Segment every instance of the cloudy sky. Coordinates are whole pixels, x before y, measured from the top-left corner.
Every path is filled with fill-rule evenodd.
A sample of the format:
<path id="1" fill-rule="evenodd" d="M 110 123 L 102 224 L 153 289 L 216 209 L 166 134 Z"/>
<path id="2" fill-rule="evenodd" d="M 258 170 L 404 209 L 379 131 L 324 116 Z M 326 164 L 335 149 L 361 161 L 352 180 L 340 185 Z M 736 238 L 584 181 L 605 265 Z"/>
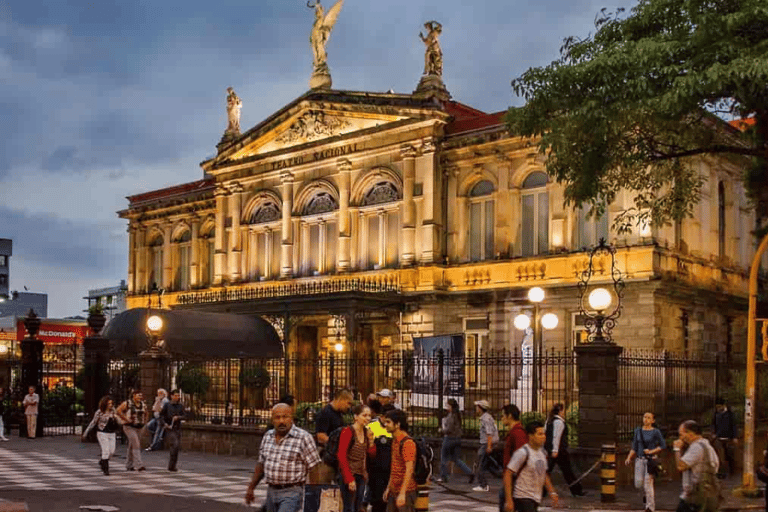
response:
<path id="1" fill-rule="evenodd" d="M 244 102 L 241 125 L 244 131 L 307 90 L 312 65 L 308 37 L 314 15 L 303 0 L 204 1 L 200 0 L 0 0 L 0 238 L 13 238 L 15 252 L 11 260 L 11 289 L 49 293 L 49 317 L 61 317 L 81 313 L 87 289 L 117 285 L 127 274 L 127 224 L 114 214 L 128 205 L 125 196 L 202 178 L 199 162 L 212 155 L 226 126 L 225 89 L 232 85 Z M 444 80 L 454 99 L 488 112 L 499 111 L 521 102 L 511 93 L 509 82 L 530 67 L 544 65 L 556 58 L 563 38 L 569 35 L 586 36 L 593 28 L 594 15 L 603 7 L 632 6 L 629 0 L 606 5 L 605 0 L 472 0 L 387 0 L 346 0 L 328 46 L 334 88 L 343 90 L 412 92 L 422 73 L 424 47 L 418 37 L 424 21 L 435 19 L 443 24 Z"/>

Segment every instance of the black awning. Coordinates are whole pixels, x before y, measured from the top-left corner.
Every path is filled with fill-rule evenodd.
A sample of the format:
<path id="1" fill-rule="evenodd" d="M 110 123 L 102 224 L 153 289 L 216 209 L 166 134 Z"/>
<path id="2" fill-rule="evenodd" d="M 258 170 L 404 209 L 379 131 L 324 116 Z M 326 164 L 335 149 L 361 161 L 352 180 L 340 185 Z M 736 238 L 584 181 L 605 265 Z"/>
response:
<path id="1" fill-rule="evenodd" d="M 255 357 L 269 358 L 282 356 L 282 345 L 279 337 L 272 325 L 261 318 L 253 316 L 203 312 L 196 311 L 162 310 L 153 309 L 150 314 L 160 316 L 163 320 L 163 331 L 162 338 L 165 342 L 166 350 L 174 356 L 226 358 Z M 117 356 L 129 356 L 138 354 L 148 347 L 148 338 L 146 326 L 148 308 L 135 308 L 119 314 L 112 318 L 102 334 L 110 340 L 110 351 Z"/>

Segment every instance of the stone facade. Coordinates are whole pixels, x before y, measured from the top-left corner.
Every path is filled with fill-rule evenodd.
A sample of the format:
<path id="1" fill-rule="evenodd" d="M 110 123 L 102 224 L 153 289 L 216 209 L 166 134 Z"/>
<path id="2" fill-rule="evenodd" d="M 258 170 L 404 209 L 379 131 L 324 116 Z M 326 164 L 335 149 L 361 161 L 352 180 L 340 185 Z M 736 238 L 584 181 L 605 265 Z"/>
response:
<path id="1" fill-rule="evenodd" d="M 624 309 L 614 331 L 614 340 L 626 347 L 684 350 L 744 351 L 747 273 L 754 245 L 750 231 L 755 222 L 739 180 L 742 169 L 732 161 L 706 158 L 690 161 L 709 181 L 694 217 L 670 227 L 639 226 L 633 234 L 619 235 L 609 229 L 617 213 L 633 204 L 625 193 L 597 221 L 564 204 L 562 187 L 548 180 L 532 140 L 510 136 L 500 114 L 488 114 L 437 96 L 316 90 L 307 93 L 220 149 L 217 156 L 202 163 L 205 179 L 129 197 L 129 207 L 118 214 L 129 222 L 128 307 L 143 307 L 153 283 L 165 290 L 163 305 L 266 315 L 260 305 L 291 297 L 292 289 L 320 299 L 329 290 L 397 291 L 403 305 L 400 311 L 372 311 L 358 318 L 353 335 L 347 326 L 347 341 L 361 351 L 408 348 L 414 336 L 459 333 L 475 336 L 469 350 L 518 349 L 524 336 L 511 325 L 514 316 L 530 308 L 524 294 L 532 286 L 542 286 L 548 293 L 541 310 L 558 314 L 559 327 L 544 334 L 544 347 L 569 350 L 581 336 L 577 274 L 587 265 L 587 250 L 603 236 L 617 248 L 617 262 L 626 279 Z M 288 349 L 291 353 L 312 355 L 330 349 L 337 330 L 331 313 L 314 310 L 295 319 L 293 325 L 313 326 L 315 331 L 289 334 Z M 608 279 L 605 259 L 599 261 L 598 281 Z"/>

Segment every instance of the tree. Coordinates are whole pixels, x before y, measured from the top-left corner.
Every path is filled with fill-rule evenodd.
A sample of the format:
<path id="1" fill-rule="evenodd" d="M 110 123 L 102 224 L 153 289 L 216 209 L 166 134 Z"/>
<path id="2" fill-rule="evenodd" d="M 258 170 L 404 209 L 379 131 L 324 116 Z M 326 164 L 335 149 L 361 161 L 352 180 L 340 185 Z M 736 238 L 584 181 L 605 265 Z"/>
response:
<path id="1" fill-rule="evenodd" d="M 761 222 L 768 218 L 768 140 L 768 4 L 763 0 L 642 0 L 625 16 L 622 8 L 615 13 L 602 12 L 596 17 L 596 33 L 584 39 L 566 38 L 558 59 L 545 67 L 532 68 L 511 82 L 514 91 L 527 101 L 524 107 L 510 109 L 506 119 L 513 134 L 538 138 L 539 151 L 547 156 L 547 172 L 564 185 L 567 204 L 590 205 L 594 214 L 601 215 L 622 188 L 634 195 L 634 206 L 621 214 L 614 227 L 629 232 L 633 226 L 650 221 L 657 226 L 690 215 L 699 199 L 704 180 L 690 163 L 697 157 L 716 154 L 733 160 L 745 170 L 743 181 Z M 722 119 L 750 119 L 743 134 Z"/>
<path id="2" fill-rule="evenodd" d="M 192 398 L 192 402 L 190 406 L 191 411 L 196 411 L 196 405 L 195 398 L 199 398 L 207 392 L 210 386 L 210 378 L 201 366 L 193 364 L 186 364 L 178 370 L 176 377 L 176 384 L 183 392 L 189 394 Z"/>
<path id="3" fill-rule="evenodd" d="M 260 409 L 264 408 L 264 390 L 271 384 L 271 377 L 267 369 L 262 366 L 255 366 L 241 369 L 239 377 L 240 384 L 247 389 L 255 392 L 255 408 Z"/>

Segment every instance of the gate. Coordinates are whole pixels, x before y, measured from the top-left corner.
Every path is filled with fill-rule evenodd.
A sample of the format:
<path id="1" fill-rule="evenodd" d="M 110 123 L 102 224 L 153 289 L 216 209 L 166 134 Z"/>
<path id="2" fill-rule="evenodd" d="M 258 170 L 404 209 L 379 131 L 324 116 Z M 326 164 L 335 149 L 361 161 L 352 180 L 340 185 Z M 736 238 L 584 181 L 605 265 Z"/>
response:
<path id="1" fill-rule="evenodd" d="M 43 351 L 43 373 L 42 380 L 43 390 L 41 396 L 41 414 L 38 421 L 42 423 L 43 432 L 45 436 L 56 435 L 70 435 L 80 432 L 75 430 L 84 421 L 83 414 L 82 370 L 83 366 L 83 347 L 76 342 L 70 343 L 45 343 Z"/>

